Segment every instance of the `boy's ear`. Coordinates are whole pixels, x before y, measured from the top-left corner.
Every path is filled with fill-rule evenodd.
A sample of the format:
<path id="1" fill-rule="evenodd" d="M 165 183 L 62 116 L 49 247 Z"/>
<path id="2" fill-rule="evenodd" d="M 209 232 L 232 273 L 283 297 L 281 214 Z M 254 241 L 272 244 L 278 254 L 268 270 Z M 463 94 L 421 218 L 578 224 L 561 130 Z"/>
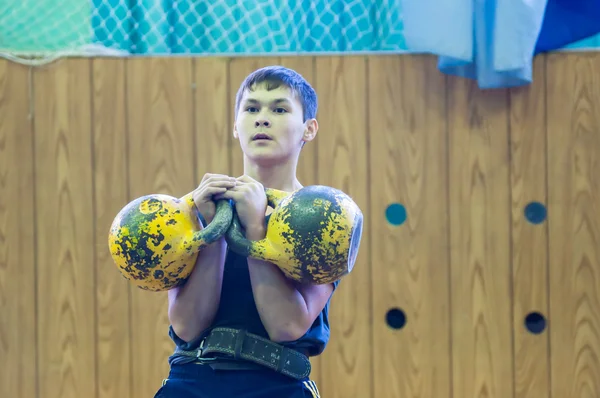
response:
<path id="1" fill-rule="evenodd" d="M 312 140 L 316 137 L 318 130 L 318 123 L 316 119 L 311 119 L 306 122 L 306 128 L 303 136 L 303 140 L 307 142 Z"/>
<path id="2" fill-rule="evenodd" d="M 233 134 L 234 138 L 238 139 L 239 137 L 237 130 L 237 126 L 234 121 L 234 123 Z"/>

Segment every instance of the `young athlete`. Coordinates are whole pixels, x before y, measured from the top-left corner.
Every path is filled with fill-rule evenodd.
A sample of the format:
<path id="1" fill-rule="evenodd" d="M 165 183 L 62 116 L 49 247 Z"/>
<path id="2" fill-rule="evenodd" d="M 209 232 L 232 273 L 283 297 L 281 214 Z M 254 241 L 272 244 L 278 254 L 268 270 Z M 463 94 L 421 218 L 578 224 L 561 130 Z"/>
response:
<path id="1" fill-rule="evenodd" d="M 276 265 L 251 258 L 242 257 L 228 250 L 224 237 L 200 252 L 193 272 L 184 286 L 169 291 L 169 333 L 176 345 L 176 352 L 168 359 L 172 370 L 155 397 L 225 398 L 229 397 L 278 398 L 319 397 L 317 386 L 311 381 L 308 357 L 321 354 L 329 340 L 328 310 L 331 296 L 339 282 L 325 285 L 300 285 L 286 278 Z M 266 187 L 292 192 L 302 187 L 296 175 L 298 159 L 304 143 L 314 140 L 318 130 L 316 93 L 307 81 L 294 71 L 279 65 L 256 70 L 243 81 L 236 96 L 234 136 L 239 141 L 243 154 L 244 174 L 238 177 L 206 173 L 194 194 L 194 200 L 206 226 L 215 216 L 215 200 L 227 199 L 232 201 L 248 240 L 259 240 L 265 237 L 269 209 L 264 191 Z"/>

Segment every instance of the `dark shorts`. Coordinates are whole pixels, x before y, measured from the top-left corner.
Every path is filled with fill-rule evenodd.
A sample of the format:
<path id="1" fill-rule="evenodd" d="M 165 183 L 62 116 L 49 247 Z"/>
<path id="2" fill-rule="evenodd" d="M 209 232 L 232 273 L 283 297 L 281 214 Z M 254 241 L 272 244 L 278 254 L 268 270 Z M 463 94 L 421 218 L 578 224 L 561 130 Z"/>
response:
<path id="1" fill-rule="evenodd" d="M 174 365 L 171 369 L 168 378 L 164 380 L 163 384 L 153 398 L 234 398 L 238 397 L 247 398 L 320 398 L 315 382 L 309 379 L 297 380 L 270 370 L 214 370 L 208 365 L 190 363 L 182 365 Z"/>

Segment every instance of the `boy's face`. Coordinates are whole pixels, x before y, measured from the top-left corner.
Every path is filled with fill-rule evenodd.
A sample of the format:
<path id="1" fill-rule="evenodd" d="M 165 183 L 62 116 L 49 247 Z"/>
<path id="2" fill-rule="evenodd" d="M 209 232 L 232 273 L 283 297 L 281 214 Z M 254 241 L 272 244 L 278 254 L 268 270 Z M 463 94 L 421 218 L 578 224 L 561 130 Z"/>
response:
<path id="1" fill-rule="evenodd" d="M 288 87 L 282 85 L 276 89 L 267 90 L 265 84 L 255 86 L 253 91 L 246 90 L 240 102 L 234 129 L 234 137 L 239 139 L 242 150 L 249 159 L 258 163 L 269 161 L 281 162 L 296 156 L 301 149 L 303 142 L 313 140 L 318 128 L 316 120 L 308 120 L 303 123 L 303 110 L 300 102 Z"/>

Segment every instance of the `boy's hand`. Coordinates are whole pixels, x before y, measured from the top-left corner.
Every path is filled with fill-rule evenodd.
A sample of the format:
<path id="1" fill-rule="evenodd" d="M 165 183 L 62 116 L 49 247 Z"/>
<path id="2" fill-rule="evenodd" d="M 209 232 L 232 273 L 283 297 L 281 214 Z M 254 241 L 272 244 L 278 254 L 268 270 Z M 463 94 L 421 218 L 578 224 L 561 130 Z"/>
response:
<path id="1" fill-rule="evenodd" d="M 207 172 L 204 176 L 198 188 L 193 193 L 193 198 L 196 206 L 208 225 L 213 219 L 216 212 L 216 208 L 214 200 L 215 195 L 221 194 L 236 186 L 236 178 L 220 174 L 208 174 Z"/>
<path id="2" fill-rule="evenodd" d="M 246 237 L 251 240 L 258 240 L 264 238 L 266 226 L 265 225 L 265 215 L 267 207 L 267 200 L 263 184 L 246 175 L 236 178 L 237 182 L 235 186 L 223 193 L 218 194 L 215 198 L 221 198 L 232 199 L 235 203 L 236 212 L 242 225 L 246 232 Z"/>

